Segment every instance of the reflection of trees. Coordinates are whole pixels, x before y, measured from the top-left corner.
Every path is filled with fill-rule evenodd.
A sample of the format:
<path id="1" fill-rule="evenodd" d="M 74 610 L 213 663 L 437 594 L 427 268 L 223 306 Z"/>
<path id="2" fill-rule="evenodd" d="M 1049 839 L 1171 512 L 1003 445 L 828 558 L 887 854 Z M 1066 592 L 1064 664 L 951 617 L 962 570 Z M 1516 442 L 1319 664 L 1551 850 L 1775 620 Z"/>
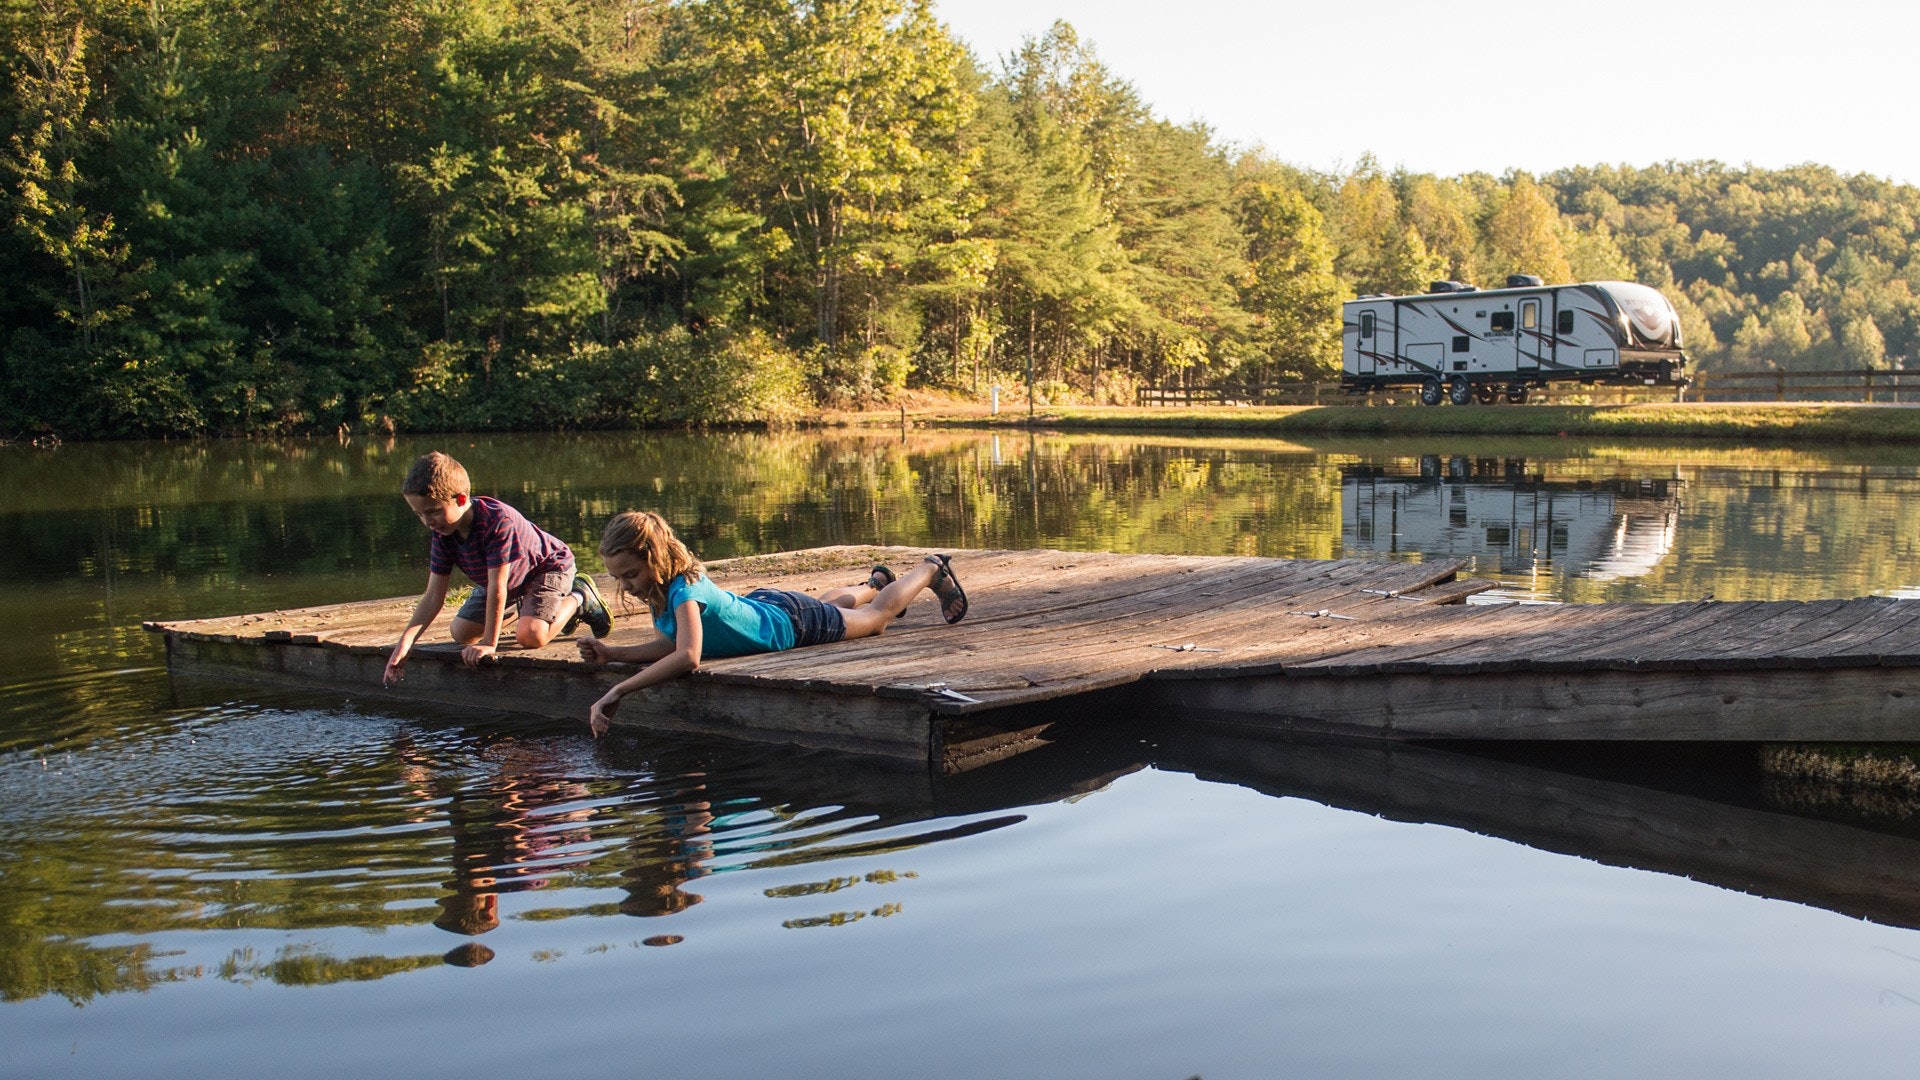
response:
<path id="1" fill-rule="evenodd" d="M 20 837 L 0 853 L 8 887 L 0 892 L 0 997 L 17 1000 L 56 992 L 74 999 L 208 975 L 245 981 L 320 982 L 371 978 L 441 960 L 439 956 L 334 958 L 307 946 L 291 946 L 266 959 L 242 951 L 218 966 L 192 965 L 145 945 L 101 947 L 90 943 L 101 935 L 151 937 L 197 929 L 292 930 L 418 926 L 435 920 L 461 933 L 478 933 L 498 894 L 540 887 L 559 874 L 557 849 L 584 840 L 585 809 L 568 809 L 587 789 L 559 774 L 546 743 L 528 738 L 461 739 L 428 752 L 403 735 L 388 755 L 375 746 L 344 763 L 317 746 L 312 760 L 281 746 L 269 751 L 257 742 L 283 736 L 264 718 L 224 746 L 211 734 L 130 741 L 119 753 L 144 758 L 133 781 L 170 787 L 164 794 L 122 790 L 109 806 L 58 807 L 39 828 L 33 816 L 7 824 Z M 470 775 L 475 757 L 488 764 L 485 776 Z M 246 762 L 258 754 L 275 764 L 258 768 Z"/>
<path id="2" fill-rule="evenodd" d="M 1329 557 L 1340 555 L 1341 468 L 1362 462 L 1418 464 L 1422 455 L 1528 458 L 1569 479 L 1676 477 L 1683 502 L 1676 547 L 1653 574 L 1623 581 L 1555 578 L 1555 595 L 1569 600 L 1840 597 L 1915 585 L 1913 548 L 1920 533 L 1920 449 L 1831 449 L 1816 454 L 1726 447 L 1617 447 L 1546 439 L 1472 443 L 1325 439 L 1310 449 L 1265 439 L 1008 433 L 623 435 L 507 436 L 342 445 L 330 442 L 73 445 L 52 451 L 0 447 L 0 585 L 16 624 L 32 626 L 0 661 L 0 748 L 17 751 L 56 741 L 83 754 L 139 750 L 181 723 L 158 678 L 104 673 L 157 659 L 139 619 L 211 615 L 411 592 L 423 576 L 425 536 L 394 492 L 407 461 L 431 445 L 451 447 L 481 482 L 587 553 L 611 512 L 638 505 L 664 511 L 709 559 L 842 543 Z M 909 851 L 960 831 L 999 827 L 1004 817 L 886 832 L 948 811 L 924 791 L 875 795 L 876 777 L 804 784 L 782 768 L 754 774 L 695 755 L 619 763 L 629 779 L 578 781 L 595 798 L 589 850 L 563 867 L 542 866 L 541 846 L 571 827 L 552 808 L 580 797 L 551 763 L 500 762 L 485 781 L 464 776 L 455 762 L 512 748 L 510 742 L 428 758 L 425 793 L 408 802 L 433 837 L 454 830 L 455 870 L 418 835 L 384 836 L 395 807 L 366 800 L 367 791 L 406 791 L 405 762 L 366 761 L 324 777 L 271 775 L 260 790 L 197 795 L 187 781 L 210 782 L 200 759 L 145 764 L 134 782 L 160 788 L 138 811 L 69 809 L 50 833 L 10 829 L 0 893 L 0 995 L 86 997 L 210 974 L 142 945 L 92 945 L 103 934 L 140 938 L 216 925 L 242 929 L 419 926 L 466 904 L 465 927 L 500 919 L 498 897 L 546 879 L 586 888 L 605 902 L 540 917 L 669 914 L 693 901 L 687 883 L 705 875 Z M 325 981 L 366 977 L 439 958 L 335 958 L 301 950 L 231 960 L 232 977 Z M 778 900 L 857 896 L 842 912 L 799 912 L 793 925 L 823 925 L 888 909 L 880 881 L 831 874 Z M 202 877 L 206 853 L 165 839 L 209 832 L 237 873 Z M 249 838 L 311 832 L 302 844 L 252 844 Z M 967 812 L 1018 803 L 984 798 Z"/>
<path id="3" fill-rule="evenodd" d="M 1569 445 L 1565 440 L 1515 440 L 1458 446 L 1332 439 L 1313 451 L 1273 440 L 999 433 L 896 435 L 787 433 L 512 435 L 382 443 L 87 444 L 50 451 L 0 447 L 0 542 L 11 555 L 0 568 L 16 617 L 48 630 L 15 644 L 0 671 L 45 674 L 152 662 L 153 642 L 135 628 L 142 619 L 196 617 L 414 592 L 424 571 L 425 536 L 394 492 L 408 461 L 428 446 L 450 445 L 471 468 L 481 491 L 502 495 L 585 554 L 586 564 L 605 518 L 622 508 L 658 508 L 710 559 L 830 544 L 855 543 L 1337 557 L 1342 464 L 1459 454 L 1547 461 L 1556 472 L 1684 477 L 1693 492 L 1686 522 L 1702 548 L 1732 551 L 1732 563 L 1703 559 L 1662 598 L 1849 595 L 1908 584 L 1900 538 L 1920 533 L 1920 502 L 1904 497 L 1920 451 L 1874 453 Z M 1652 583 L 1604 586 L 1571 582 L 1569 600 L 1646 594 Z M 1817 577 L 1805 573 L 1810 541 L 1824 562 Z M 1730 579 L 1705 582 L 1724 567 Z"/>
<path id="4" fill-rule="evenodd" d="M 415 729 L 357 766 L 306 762 L 308 776 L 263 769 L 245 791 L 182 791 L 172 802 L 64 813 L 63 827 L 0 852 L 9 888 L 0 891 L 0 999 L 17 1001 L 56 993 L 75 1001 L 202 978 L 304 985 L 374 979 L 443 963 L 484 964 L 494 951 L 474 940 L 442 953 L 341 956 L 312 941 L 260 952 L 244 946 L 220 960 L 195 959 L 148 942 L 191 940 L 190 931 L 371 930 L 434 925 L 464 937 L 502 933 L 507 925 L 627 915 L 667 920 L 700 900 L 687 884 L 716 873 L 789 871 L 856 858 L 908 854 L 932 843 L 989 832 L 1023 820 L 1006 807 L 1087 791 L 1105 782 L 1086 758 L 1052 759 L 1043 751 L 996 778 L 932 778 L 843 758 L 809 760 L 749 747 L 600 748 L 611 775 L 569 777 L 553 754 L 573 742 L 500 733 L 423 739 Z M 901 911 L 901 883 L 917 877 L 912 869 L 889 868 L 852 875 L 828 872 L 816 883 L 781 875 L 764 893 L 784 926 L 826 926 Z M 550 886 L 553 896 L 591 896 L 587 905 L 540 907 L 527 902 Z"/>
<path id="5" fill-rule="evenodd" d="M 1240 443 L 1196 447 L 1151 440 L 934 434 L 913 437 L 644 433 L 615 435 L 492 436 L 454 447 L 483 492 L 498 493 L 584 553 L 587 566 L 604 519 L 622 508 L 650 507 L 667 514 L 707 559 L 843 543 L 1016 547 L 1035 545 L 1123 550 L 1329 555 L 1338 487 L 1303 457 L 1284 459 Z M 0 680 L 155 662 L 155 642 L 137 627 L 142 620 L 209 616 L 411 593 L 424 575 L 425 535 L 395 493 L 410 458 L 438 442 L 412 440 L 377 446 L 329 443 L 93 444 L 50 451 L 0 448 L 11 459 L 0 480 L 0 542 L 10 554 L 0 570 L 15 616 L 47 631 L 20 640 L 0 664 Z"/>

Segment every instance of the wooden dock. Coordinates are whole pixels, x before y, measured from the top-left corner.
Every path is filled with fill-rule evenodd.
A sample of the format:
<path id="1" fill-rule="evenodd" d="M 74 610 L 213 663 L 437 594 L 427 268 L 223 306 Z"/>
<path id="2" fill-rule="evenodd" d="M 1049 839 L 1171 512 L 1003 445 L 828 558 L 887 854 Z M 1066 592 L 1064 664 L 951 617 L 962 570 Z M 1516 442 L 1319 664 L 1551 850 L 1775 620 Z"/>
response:
<path id="1" fill-rule="evenodd" d="M 1817 601 L 1582 605 L 1464 605 L 1458 602 L 1493 583 L 1458 579 L 1460 564 L 1101 554 L 1052 551 L 956 551 L 953 563 L 973 603 L 966 622 L 947 627 L 926 595 L 884 637 L 706 663 L 697 674 L 627 699 L 619 723 L 763 739 L 919 761 L 947 773 L 1020 751 L 1060 717 L 1196 710 L 1261 729 L 1337 732 L 1398 739 L 1920 741 L 1920 602 L 1877 598 Z M 420 646 L 400 687 L 381 689 L 383 662 L 415 599 L 407 598 L 161 624 L 172 670 L 584 720 L 588 706 L 619 674 L 581 663 L 570 640 L 533 651 L 510 649 L 478 671 L 463 670 L 450 643 Z M 903 568 L 924 553 L 914 548 L 833 547 L 718 562 L 709 569 L 722 586 L 816 589 L 858 581 L 875 561 Z M 617 618 L 612 642 L 639 642 L 653 633 L 642 609 Z"/>

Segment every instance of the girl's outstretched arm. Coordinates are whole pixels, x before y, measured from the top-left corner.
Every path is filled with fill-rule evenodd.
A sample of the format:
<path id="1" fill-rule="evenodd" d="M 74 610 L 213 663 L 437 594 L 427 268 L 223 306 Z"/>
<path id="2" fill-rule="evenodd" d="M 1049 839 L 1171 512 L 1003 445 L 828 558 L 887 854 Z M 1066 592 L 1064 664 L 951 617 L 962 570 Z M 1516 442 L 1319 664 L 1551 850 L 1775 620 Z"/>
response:
<path id="1" fill-rule="evenodd" d="M 603 735 L 609 728 L 611 718 L 623 697 L 632 692 L 662 683 L 697 670 L 700 662 L 703 642 L 699 602 L 688 598 L 675 609 L 676 633 L 671 651 L 613 687 L 591 707 L 588 721 L 595 738 Z M 649 646 L 633 647 L 643 649 Z"/>
<path id="2" fill-rule="evenodd" d="M 615 662 L 650 663 L 660 660 L 676 649 L 675 641 L 657 633 L 654 638 L 642 644 L 620 646 L 610 645 L 598 639 L 589 637 L 576 639 L 576 644 L 582 659 L 588 662 L 600 664 Z"/>

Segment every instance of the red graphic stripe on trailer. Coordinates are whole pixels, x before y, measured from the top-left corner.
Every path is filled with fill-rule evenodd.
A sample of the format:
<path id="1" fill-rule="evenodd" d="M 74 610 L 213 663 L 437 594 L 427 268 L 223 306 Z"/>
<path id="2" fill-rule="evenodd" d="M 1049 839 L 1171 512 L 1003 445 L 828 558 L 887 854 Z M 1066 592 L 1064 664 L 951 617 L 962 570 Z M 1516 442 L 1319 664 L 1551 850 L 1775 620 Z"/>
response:
<path id="1" fill-rule="evenodd" d="M 1616 328 L 1615 320 L 1609 315 L 1603 312 L 1598 312 L 1588 309 L 1574 308 L 1577 313 L 1585 315 L 1599 325 L 1607 329 L 1611 334 Z"/>

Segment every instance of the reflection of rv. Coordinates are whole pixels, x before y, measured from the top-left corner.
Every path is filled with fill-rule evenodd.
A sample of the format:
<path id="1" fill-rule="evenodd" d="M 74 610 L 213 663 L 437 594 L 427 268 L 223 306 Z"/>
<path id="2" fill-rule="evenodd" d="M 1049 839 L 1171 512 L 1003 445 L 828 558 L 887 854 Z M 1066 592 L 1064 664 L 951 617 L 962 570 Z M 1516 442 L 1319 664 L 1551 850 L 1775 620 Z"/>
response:
<path id="1" fill-rule="evenodd" d="M 1396 385 L 1420 387 L 1421 400 L 1428 404 L 1508 401 L 1525 402 L 1530 388 L 1557 381 L 1622 384 L 1685 384 L 1680 322 L 1673 306 L 1659 291 L 1643 285 L 1616 281 L 1547 286 L 1531 275 L 1513 275 L 1504 289 L 1481 291 L 1456 282 L 1436 282 L 1428 294 L 1409 296 L 1365 296 L 1343 305 L 1343 386 L 1351 393 L 1368 393 Z"/>
<path id="2" fill-rule="evenodd" d="M 1374 552 L 1474 558 L 1476 569 L 1526 574 L 1550 563 L 1568 574 L 1603 580 L 1644 575 L 1654 569 L 1672 548 L 1678 518 L 1677 479 L 1550 480 L 1528 472 L 1525 460 L 1442 459 L 1431 455 L 1422 458 L 1418 472 L 1369 464 L 1344 469 L 1342 538 L 1345 555 Z"/>

